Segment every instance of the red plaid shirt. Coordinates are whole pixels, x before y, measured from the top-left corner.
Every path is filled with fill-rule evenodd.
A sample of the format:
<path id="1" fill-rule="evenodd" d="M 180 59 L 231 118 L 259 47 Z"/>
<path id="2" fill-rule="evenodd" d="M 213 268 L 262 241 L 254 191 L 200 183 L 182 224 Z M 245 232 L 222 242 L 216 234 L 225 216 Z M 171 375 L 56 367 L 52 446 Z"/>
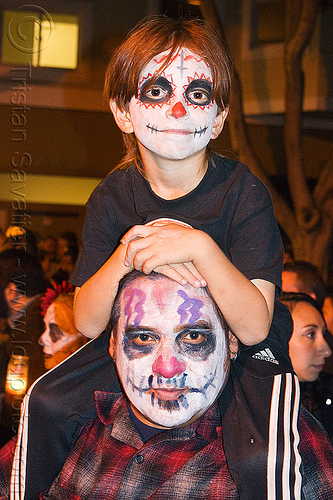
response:
<path id="1" fill-rule="evenodd" d="M 129 417 L 124 399 L 118 395 L 98 392 L 97 397 L 100 419 L 96 419 L 85 426 L 60 475 L 59 480 L 54 482 L 49 494 L 41 494 L 40 498 L 57 500 L 106 499 L 122 499 L 149 498 L 167 500 L 188 498 L 199 499 L 239 499 L 226 466 L 217 412 L 215 406 L 195 423 L 180 430 L 171 430 L 156 436 L 144 445 L 137 433 Z M 319 424 L 305 408 L 301 407 L 299 418 L 300 441 L 299 448 L 302 459 L 302 473 L 303 479 L 302 500 L 333 500 L 333 449 Z M 14 438 L 0 452 L 0 500 L 8 500 L 10 473 L 15 445 Z"/>
<path id="2" fill-rule="evenodd" d="M 222 433 L 219 413 L 216 404 L 197 421 L 182 428 L 168 430 L 160 433 L 143 443 L 129 415 L 125 398 L 111 393 L 95 392 L 95 401 L 98 417 L 84 427 L 59 476 L 49 491 L 41 494 L 39 499 L 87 500 L 124 499 L 152 499 L 156 500 L 208 499 L 222 498 L 226 500 L 235 500 L 239 498 L 235 485 L 228 470 L 222 443 Z"/>

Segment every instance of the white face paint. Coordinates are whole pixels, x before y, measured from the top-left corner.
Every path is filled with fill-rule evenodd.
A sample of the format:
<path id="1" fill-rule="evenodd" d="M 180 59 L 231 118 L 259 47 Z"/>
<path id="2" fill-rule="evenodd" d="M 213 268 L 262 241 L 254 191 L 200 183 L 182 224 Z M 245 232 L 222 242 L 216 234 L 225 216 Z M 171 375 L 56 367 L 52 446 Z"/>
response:
<path id="1" fill-rule="evenodd" d="M 124 389 L 137 415 L 143 422 L 164 427 L 175 427 L 196 419 L 206 411 L 215 401 L 225 382 L 229 367 L 229 357 L 225 333 L 211 300 L 203 289 L 196 289 L 190 285 L 182 286 L 166 278 L 154 281 L 140 277 L 124 289 L 120 298 L 120 312 L 115 349 L 116 366 Z M 112 339 L 110 352 L 112 354 Z"/>
<path id="2" fill-rule="evenodd" d="M 40 336 L 38 341 L 39 345 L 43 346 L 44 364 L 46 369 L 50 369 L 56 366 L 83 345 L 84 339 L 78 331 L 76 335 L 65 332 L 57 325 L 55 317 L 55 305 L 53 302 L 47 310 L 44 317 L 45 329 L 42 335 Z"/>
<path id="3" fill-rule="evenodd" d="M 164 158 L 175 160 L 187 158 L 204 149 L 207 145 L 211 137 L 214 123 L 218 110 L 217 104 L 212 101 L 212 75 L 209 67 L 202 58 L 185 48 L 181 48 L 168 66 L 162 73 L 157 73 L 169 51 L 164 52 L 154 57 L 143 70 L 139 78 L 138 97 L 131 98 L 129 110 L 134 133 L 139 143 L 152 152 Z M 152 77 L 158 74 L 158 78 L 151 83 Z"/>

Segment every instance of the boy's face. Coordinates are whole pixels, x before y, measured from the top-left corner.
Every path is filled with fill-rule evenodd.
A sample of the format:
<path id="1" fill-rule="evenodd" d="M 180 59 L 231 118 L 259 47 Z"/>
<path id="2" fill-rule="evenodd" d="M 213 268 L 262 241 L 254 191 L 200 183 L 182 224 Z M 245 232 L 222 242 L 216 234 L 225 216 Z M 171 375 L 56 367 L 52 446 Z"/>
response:
<path id="1" fill-rule="evenodd" d="M 212 301 L 204 290 L 178 284 L 166 278 L 156 281 L 139 278 L 124 289 L 120 298 L 120 311 L 116 341 L 112 335 L 110 343 L 110 353 L 115 359 L 118 373 L 124 389 L 134 411 L 140 420 L 149 425 L 155 425 L 168 428 L 183 425 L 198 418 L 213 404 L 225 382 L 229 367 L 229 357 L 225 331 L 215 310 Z"/>
<path id="2" fill-rule="evenodd" d="M 130 102 L 129 109 L 130 119 L 134 133 L 139 143 L 139 147 L 143 147 L 161 157 L 174 160 L 187 158 L 206 148 L 210 139 L 217 137 L 222 128 L 217 129 L 217 124 L 223 123 L 226 116 L 225 111 L 217 117 L 218 106 L 212 99 L 212 76 L 210 68 L 202 58 L 185 48 L 181 48 L 168 66 L 162 73 L 158 72 L 168 51 L 162 53 L 154 57 L 142 71 L 139 79 L 138 90 L 138 96 L 133 96 Z M 158 75 L 157 79 L 152 82 L 152 77 Z"/>

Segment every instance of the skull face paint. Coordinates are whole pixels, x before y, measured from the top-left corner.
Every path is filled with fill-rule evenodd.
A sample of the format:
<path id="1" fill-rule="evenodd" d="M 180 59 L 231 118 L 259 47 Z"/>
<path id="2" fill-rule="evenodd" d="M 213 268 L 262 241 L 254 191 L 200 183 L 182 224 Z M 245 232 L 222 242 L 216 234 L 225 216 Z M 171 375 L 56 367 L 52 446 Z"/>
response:
<path id="1" fill-rule="evenodd" d="M 183 425 L 198 418 L 212 405 L 224 385 L 229 370 L 229 356 L 225 328 L 217 314 L 211 299 L 203 289 L 196 289 L 190 285 L 182 286 L 166 278 L 158 280 L 149 280 L 143 277 L 139 277 L 122 291 L 120 298 L 120 313 L 117 328 L 117 337 L 115 341 L 111 339 L 110 353 L 114 353 L 117 368 L 123 387 L 135 413 L 143 422 L 163 427 L 173 427 Z"/>
<path id="2" fill-rule="evenodd" d="M 131 120 L 135 135 L 140 145 L 161 157 L 174 160 L 187 158 L 206 148 L 212 134 L 214 122 L 218 111 L 218 106 L 212 99 L 212 77 L 210 68 L 202 58 L 186 48 L 180 48 L 169 64 L 160 75 L 159 70 L 169 51 L 164 52 L 154 57 L 143 70 L 139 78 L 138 95 L 131 99 L 129 108 Z"/>
<path id="3" fill-rule="evenodd" d="M 54 367 L 64 360 L 82 346 L 85 341 L 84 337 L 78 332 L 76 334 L 64 332 L 56 322 L 55 313 L 55 303 L 52 303 L 47 310 L 44 317 L 45 329 L 38 341 L 39 345 L 43 346 L 44 362 L 45 367 L 47 370 Z"/>

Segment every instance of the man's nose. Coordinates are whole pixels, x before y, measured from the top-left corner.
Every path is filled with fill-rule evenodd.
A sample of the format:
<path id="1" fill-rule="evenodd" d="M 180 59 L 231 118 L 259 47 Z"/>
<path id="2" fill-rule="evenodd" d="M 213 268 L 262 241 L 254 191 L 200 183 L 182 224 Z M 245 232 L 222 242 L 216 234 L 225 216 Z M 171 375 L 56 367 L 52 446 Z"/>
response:
<path id="1" fill-rule="evenodd" d="M 181 101 L 177 101 L 171 108 L 169 111 L 169 114 L 173 116 L 173 117 L 177 119 L 181 118 L 187 114 L 187 112 L 184 106 Z"/>
<path id="2" fill-rule="evenodd" d="M 152 368 L 154 373 L 157 375 L 161 375 L 165 378 L 171 378 L 185 371 L 186 367 L 185 362 L 178 360 L 175 356 L 169 357 L 163 357 L 161 354 L 155 361 Z"/>

